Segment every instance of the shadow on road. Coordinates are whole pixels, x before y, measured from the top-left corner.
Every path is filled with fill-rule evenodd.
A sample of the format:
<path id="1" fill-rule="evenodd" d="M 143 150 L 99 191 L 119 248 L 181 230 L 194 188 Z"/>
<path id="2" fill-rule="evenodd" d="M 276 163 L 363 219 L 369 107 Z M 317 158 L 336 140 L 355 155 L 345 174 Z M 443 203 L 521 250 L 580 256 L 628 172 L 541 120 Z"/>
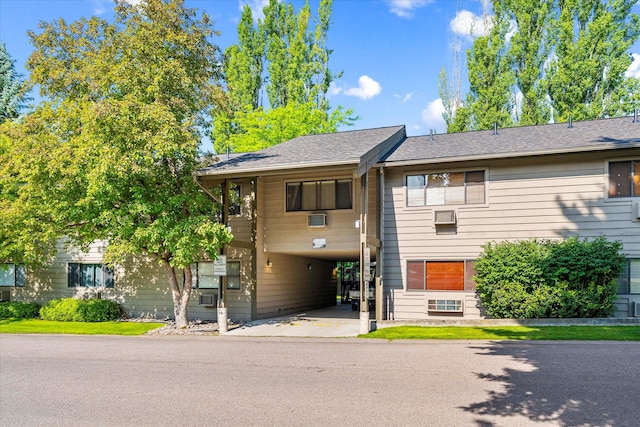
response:
<path id="1" fill-rule="evenodd" d="M 515 416 L 523 416 L 535 423 L 572 426 L 626 426 L 637 425 L 640 415 L 638 400 L 638 386 L 640 378 L 640 344 L 604 342 L 596 345 L 577 342 L 551 343 L 532 343 L 498 342 L 490 344 L 471 347 L 483 355 L 508 357 L 514 366 L 504 369 L 501 375 L 479 372 L 475 374 L 481 380 L 495 384 L 486 388 L 501 391 L 488 391 L 488 399 L 459 408 L 479 416 L 475 421 L 478 426 L 494 426 L 494 422 L 482 418 L 489 415 L 494 420 L 496 416 L 505 419 Z M 612 345 L 628 347 L 623 352 L 629 358 L 614 361 L 608 354 Z"/>

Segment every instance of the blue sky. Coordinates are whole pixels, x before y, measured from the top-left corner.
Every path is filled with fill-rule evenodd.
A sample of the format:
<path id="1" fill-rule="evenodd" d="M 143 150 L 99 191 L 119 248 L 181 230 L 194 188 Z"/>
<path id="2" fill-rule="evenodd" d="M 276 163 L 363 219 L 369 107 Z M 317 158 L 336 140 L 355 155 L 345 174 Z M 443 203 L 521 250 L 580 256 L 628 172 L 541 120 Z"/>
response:
<path id="1" fill-rule="evenodd" d="M 442 119 L 438 90 L 438 75 L 442 66 L 450 73 L 453 69 L 455 45 L 465 50 L 473 41 L 471 33 L 481 31 L 483 6 L 480 0 L 334 0 L 332 22 L 328 35 L 328 45 L 334 51 L 330 59 L 330 69 L 344 73 L 331 89 L 330 100 L 332 105 L 353 108 L 360 119 L 352 129 L 357 129 L 405 124 L 409 135 L 428 134 L 431 128 L 442 134 L 446 128 Z M 113 3 L 109 0 L 0 0 L 0 41 L 5 42 L 9 53 L 15 59 L 18 72 L 27 75 L 24 65 L 32 50 L 26 33 L 29 29 L 38 32 L 38 22 L 63 18 L 68 22 L 84 17 L 96 15 L 108 20 L 113 18 Z M 236 31 L 242 5 L 247 3 L 257 12 L 265 2 L 261 0 L 187 0 L 187 5 L 207 12 L 215 22 L 215 28 L 222 33 L 212 41 L 224 49 L 237 41 Z M 640 41 L 629 50 L 636 59 L 627 73 L 640 78 Z M 298 10 L 305 2 L 298 0 L 288 0 Z M 310 0 L 312 10 L 316 11 L 318 1 Z M 640 0 L 633 9 L 640 14 Z"/>

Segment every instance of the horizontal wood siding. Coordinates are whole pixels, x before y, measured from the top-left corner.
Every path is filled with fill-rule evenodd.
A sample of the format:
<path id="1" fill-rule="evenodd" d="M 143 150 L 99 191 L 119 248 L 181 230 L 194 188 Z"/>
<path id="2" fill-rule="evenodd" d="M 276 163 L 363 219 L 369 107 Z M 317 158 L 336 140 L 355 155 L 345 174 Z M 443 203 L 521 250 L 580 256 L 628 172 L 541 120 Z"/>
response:
<path id="1" fill-rule="evenodd" d="M 269 254 L 272 267 L 259 267 L 258 271 L 257 304 L 257 318 L 266 318 L 334 305 L 336 301 L 336 279 L 334 269 L 335 263 L 325 260 L 278 254 Z M 312 269 L 307 269 L 310 263 Z"/>
<path id="2" fill-rule="evenodd" d="M 27 269 L 25 288 L 13 288 L 13 296 L 16 300 L 31 301 L 43 304 L 52 299 L 68 297 L 95 297 L 99 291 L 103 299 L 111 299 L 123 305 L 129 316 L 163 320 L 174 318 L 172 297 L 166 272 L 157 262 L 141 256 L 128 258 L 122 265 L 115 266 L 114 288 L 67 287 L 67 264 L 71 262 L 92 263 L 101 263 L 105 245 L 99 243 L 90 246 L 89 251 L 85 253 L 73 248 L 65 250 L 61 243 L 58 247 L 58 253 L 50 265 L 42 269 Z M 243 275 L 248 274 L 243 264 L 241 283 L 243 289 L 230 291 L 227 295 L 229 318 L 233 320 L 248 320 L 247 309 L 249 302 L 246 296 L 247 288 L 251 282 Z M 216 320 L 217 312 L 215 307 L 198 306 L 200 293 L 214 293 L 218 291 L 193 289 L 188 308 L 189 319 Z M 238 250 L 230 253 L 230 259 L 242 259 L 243 255 Z M 182 283 L 181 271 L 177 280 Z"/>
<path id="3" fill-rule="evenodd" d="M 284 191 L 284 181 L 276 178 L 258 178 L 257 217 L 257 229 L 263 231 L 256 234 L 256 267 L 257 271 L 256 302 L 256 318 L 267 318 L 331 305 L 336 303 L 336 292 L 334 262 L 312 257 L 294 255 L 273 251 L 266 230 L 273 234 L 272 228 L 268 224 L 276 223 L 275 227 L 288 235 L 292 245 L 297 238 L 295 230 L 301 228 L 306 231 L 306 218 L 303 228 L 290 223 L 288 228 L 281 220 L 284 208 L 283 196 L 279 193 Z M 276 203 L 271 199 L 279 197 L 280 202 Z M 286 246 L 286 251 L 290 251 L 292 246 Z M 277 213 L 269 212 L 274 209 L 279 209 Z M 286 242 L 280 242 L 284 247 Z M 267 259 L 271 265 L 267 266 Z M 306 243 L 310 246 L 310 240 Z"/>
<path id="4" fill-rule="evenodd" d="M 628 199 L 607 199 L 606 155 L 589 153 L 578 155 L 558 155 L 515 160 L 497 160 L 489 162 L 473 162 L 427 167 L 385 168 L 385 216 L 384 233 L 385 255 L 385 286 L 390 290 L 389 298 L 393 303 L 395 319 L 417 319 L 430 318 L 424 308 L 424 299 L 430 292 L 405 292 L 406 260 L 467 260 L 477 258 L 485 243 L 492 241 L 577 237 L 590 238 L 604 235 L 610 240 L 623 241 L 625 255 L 640 258 L 640 223 L 631 221 L 632 200 Z M 406 207 L 405 174 L 472 170 L 487 169 L 486 205 L 455 205 L 436 207 Z M 433 220 L 434 210 L 456 210 L 457 225 L 455 234 L 438 234 Z M 471 303 L 474 293 L 450 292 L 447 300 L 459 295 L 465 298 L 465 317 L 481 316 L 480 310 Z"/>
<path id="5" fill-rule="evenodd" d="M 266 251 L 271 252 L 295 254 L 305 253 L 312 256 L 311 252 L 311 244 L 314 239 L 326 239 L 326 247 L 316 251 L 340 254 L 347 252 L 354 253 L 357 258 L 359 243 L 359 234 L 354 222 L 359 219 L 360 201 L 360 184 L 358 179 L 353 180 L 353 208 L 348 210 L 317 210 L 328 215 L 328 227 L 314 228 L 307 226 L 307 217 L 311 212 L 286 212 L 285 193 L 286 195 L 286 182 L 297 181 L 335 179 L 352 179 L 351 171 L 329 171 L 310 175 L 282 176 L 261 178 L 262 183 L 260 192 L 259 203 L 263 203 L 260 211 L 261 223 L 259 230 L 264 239 L 264 247 Z M 375 175 L 369 179 L 370 186 L 369 197 L 369 223 L 374 225 L 376 220 L 375 209 L 376 198 Z"/>

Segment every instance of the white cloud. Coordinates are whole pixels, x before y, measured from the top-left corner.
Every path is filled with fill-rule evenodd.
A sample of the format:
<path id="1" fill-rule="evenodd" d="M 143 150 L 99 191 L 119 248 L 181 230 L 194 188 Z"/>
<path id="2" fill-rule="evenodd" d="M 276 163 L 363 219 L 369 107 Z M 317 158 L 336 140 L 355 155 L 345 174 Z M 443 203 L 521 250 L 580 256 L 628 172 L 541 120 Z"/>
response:
<path id="1" fill-rule="evenodd" d="M 354 96 L 364 100 L 370 99 L 377 95 L 381 92 L 381 85 L 376 81 L 368 76 L 364 75 L 358 79 L 358 87 L 353 88 L 349 88 L 343 89 L 336 86 L 334 88 L 332 91 L 335 95 L 341 92 L 348 96 Z"/>
<path id="2" fill-rule="evenodd" d="M 403 104 L 411 100 L 413 95 L 412 93 L 408 93 L 403 96 L 399 94 L 394 94 L 394 97 L 398 99 L 401 99 L 401 103 Z"/>
<path id="3" fill-rule="evenodd" d="M 422 112 L 422 120 L 429 128 L 434 130 L 439 133 L 446 133 L 446 124 L 442 116 L 444 112 L 444 108 L 441 97 L 428 104 L 426 108 Z"/>
<path id="4" fill-rule="evenodd" d="M 485 25 L 483 17 L 476 15 L 472 12 L 467 10 L 462 10 L 457 12 L 455 17 L 450 21 L 449 26 L 450 30 L 455 34 L 470 38 L 474 38 L 486 35 L 491 24 L 489 20 Z"/>
<path id="5" fill-rule="evenodd" d="M 428 4 L 433 2 L 433 0 L 387 0 L 389 4 L 391 12 L 400 17 L 409 19 L 414 17 L 414 9 L 417 9 L 427 5 Z"/>
<path id="6" fill-rule="evenodd" d="M 629 67 L 625 73 L 625 77 L 631 77 L 640 78 L 640 54 L 634 53 L 632 53 L 633 62 L 631 63 Z"/>
<path id="7" fill-rule="evenodd" d="M 240 0 L 238 1 L 240 11 L 242 11 L 245 5 L 249 5 L 252 12 L 252 16 L 254 20 L 263 19 L 264 17 L 263 8 L 269 4 L 269 0 Z"/>

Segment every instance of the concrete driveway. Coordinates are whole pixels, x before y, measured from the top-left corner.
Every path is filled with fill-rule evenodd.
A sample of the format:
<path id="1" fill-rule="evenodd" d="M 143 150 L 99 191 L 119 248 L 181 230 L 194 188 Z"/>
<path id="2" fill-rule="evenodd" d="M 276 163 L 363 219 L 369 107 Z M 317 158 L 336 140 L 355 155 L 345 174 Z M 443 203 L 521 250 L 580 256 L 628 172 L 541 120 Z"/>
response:
<path id="1" fill-rule="evenodd" d="M 322 309 L 305 311 L 296 314 L 260 320 L 244 323 L 238 326 L 230 326 L 229 330 L 226 335 L 235 336 L 270 337 L 356 337 L 360 331 L 359 312 L 352 309 L 350 304 L 338 304 L 338 305 Z"/>

